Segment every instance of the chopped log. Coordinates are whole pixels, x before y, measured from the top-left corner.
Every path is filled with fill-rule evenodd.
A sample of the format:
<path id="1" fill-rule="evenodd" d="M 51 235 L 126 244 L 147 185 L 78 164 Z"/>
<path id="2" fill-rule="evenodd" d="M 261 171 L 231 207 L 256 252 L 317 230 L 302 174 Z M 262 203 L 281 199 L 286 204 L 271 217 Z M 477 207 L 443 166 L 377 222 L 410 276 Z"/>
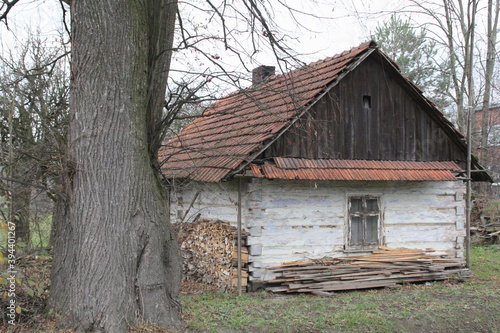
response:
<path id="1" fill-rule="evenodd" d="M 183 278 L 185 279 L 208 284 L 216 287 L 221 291 L 226 292 L 233 291 L 237 285 L 237 250 L 236 227 L 232 226 L 228 223 L 220 221 L 212 221 L 200 220 L 200 221 L 189 223 L 174 223 L 173 226 L 176 232 L 181 251 L 183 262 Z M 242 245 L 242 264 L 245 266 L 248 262 L 248 249 Z M 243 286 L 247 286 L 248 274 L 245 268 L 242 272 L 241 282 Z M 242 236 L 243 241 L 247 237 L 248 233 L 244 232 Z M 245 244 L 246 240 L 241 243 Z"/>

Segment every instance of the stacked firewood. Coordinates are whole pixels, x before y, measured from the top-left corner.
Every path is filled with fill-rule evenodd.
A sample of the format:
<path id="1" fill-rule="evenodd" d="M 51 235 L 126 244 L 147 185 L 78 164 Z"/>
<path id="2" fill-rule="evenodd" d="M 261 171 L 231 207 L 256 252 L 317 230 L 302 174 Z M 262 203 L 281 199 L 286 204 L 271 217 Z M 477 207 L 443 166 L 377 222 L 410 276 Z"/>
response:
<path id="1" fill-rule="evenodd" d="M 181 251 L 183 262 L 183 274 L 184 278 L 201 283 L 205 283 L 215 287 L 219 290 L 225 292 L 233 291 L 237 286 L 237 278 L 238 274 L 237 269 L 237 232 L 236 228 L 228 223 L 220 221 L 199 221 L 191 223 L 174 223 L 173 226 L 176 232 Z M 246 267 L 248 260 L 248 251 L 245 245 L 247 233 L 242 233 L 242 275 L 241 284 L 243 288 L 247 285 L 248 271 Z"/>
<path id="2" fill-rule="evenodd" d="M 469 277 L 470 272 L 464 268 L 463 260 L 440 255 L 431 255 L 422 250 L 394 249 L 382 247 L 378 250 L 368 255 L 353 256 L 338 258 L 327 258 L 313 261 L 285 263 L 276 267 L 272 267 L 268 269 L 280 274 L 277 278 L 268 282 L 267 290 L 274 292 L 297 293 L 303 292 L 324 295 L 328 295 L 328 292 L 335 291 L 387 287 L 395 287 L 400 284 L 427 281 L 447 280 L 454 276 Z"/>
<path id="3" fill-rule="evenodd" d="M 482 224 L 480 226 L 471 228 L 471 233 L 476 241 L 478 239 L 483 243 L 496 244 L 500 243 L 500 219 L 496 219 L 498 220 Z"/>

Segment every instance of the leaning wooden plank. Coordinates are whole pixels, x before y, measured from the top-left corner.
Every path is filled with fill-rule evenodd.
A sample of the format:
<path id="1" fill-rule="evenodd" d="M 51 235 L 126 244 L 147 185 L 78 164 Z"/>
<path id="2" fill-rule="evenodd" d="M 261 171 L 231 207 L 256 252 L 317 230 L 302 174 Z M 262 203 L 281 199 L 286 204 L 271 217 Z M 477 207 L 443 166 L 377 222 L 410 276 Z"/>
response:
<path id="1" fill-rule="evenodd" d="M 379 249 L 389 251 L 393 251 L 402 250 L 397 248 L 392 248 L 385 246 L 379 246 Z"/>
<path id="2" fill-rule="evenodd" d="M 433 252 L 436 250 L 431 249 L 421 250 L 417 249 L 413 249 L 397 248 L 392 248 L 384 246 L 379 246 L 379 249 L 384 250 L 391 251 L 408 250 L 422 251 L 427 252 Z"/>
<path id="3" fill-rule="evenodd" d="M 376 250 L 371 252 L 374 254 L 389 255 L 414 254 L 426 255 L 425 254 L 427 253 L 425 251 L 417 250 L 402 250 L 386 251 L 380 250 L 378 251 Z"/>
<path id="4" fill-rule="evenodd" d="M 333 266 L 321 266 L 312 264 L 308 266 L 293 267 L 289 267 L 280 269 L 279 270 L 273 269 L 273 271 L 279 271 L 283 272 L 292 271 L 300 271 L 315 270 L 313 269 L 320 270 L 326 270 L 331 269 L 329 268 Z"/>
<path id="5" fill-rule="evenodd" d="M 343 275 L 322 275 L 310 276 L 296 275 L 298 276 L 294 276 L 294 280 L 298 282 L 305 281 L 322 281 L 339 280 L 341 279 Z"/>
<path id="6" fill-rule="evenodd" d="M 272 266 L 267 268 L 270 270 L 279 269 L 289 267 L 297 267 L 306 265 L 310 265 L 314 262 L 308 261 L 304 262 L 285 262 L 278 266 Z"/>
<path id="7" fill-rule="evenodd" d="M 386 256 L 395 255 L 405 255 L 409 254 L 420 255 L 428 255 L 425 251 L 417 250 L 400 250 L 398 251 L 372 251 L 372 253 L 371 254 L 363 255 L 366 256 L 375 255 L 380 256 L 378 255 L 383 256 L 388 255 Z"/>
<path id="8" fill-rule="evenodd" d="M 377 270 L 373 271 L 354 274 L 349 274 L 343 275 L 339 277 L 341 280 L 356 279 L 366 276 L 390 276 L 393 274 L 399 272 L 397 271 L 386 270 L 380 271 L 381 270 Z"/>
<path id="9" fill-rule="evenodd" d="M 415 276 L 406 278 L 396 279 L 394 280 L 398 283 L 413 283 L 417 282 L 434 281 L 445 280 L 449 280 L 449 275 L 436 275 L 432 276 Z"/>
<path id="10" fill-rule="evenodd" d="M 367 269 L 367 270 L 376 269 L 382 270 L 387 269 L 401 269 L 401 267 L 393 264 L 391 263 L 374 263 L 370 262 L 372 263 L 362 264 L 357 264 L 356 267 L 358 267 L 362 269 L 362 270 Z"/>
<path id="11" fill-rule="evenodd" d="M 370 255 L 359 257 L 350 257 L 342 258 L 341 261 L 344 262 L 362 261 L 374 259 L 389 260 L 411 259 L 432 259 L 432 257 L 424 255 L 418 255 L 406 254 L 404 255 L 391 256 L 377 255 Z"/>
<path id="12" fill-rule="evenodd" d="M 281 275 L 285 276 L 289 276 L 299 274 L 319 274 L 323 272 L 330 272 L 330 270 L 325 268 L 310 267 L 312 268 L 305 270 L 287 270 L 277 272 L 282 274 Z"/>
<path id="13" fill-rule="evenodd" d="M 305 283 L 293 283 L 289 284 L 289 288 L 292 289 L 308 288 L 319 289 L 323 288 L 325 286 L 333 286 L 331 285 L 340 286 L 349 286 L 354 284 L 358 284 L 364 282 L 385 281 L 389 280 L 385 277 L 381 277 L 377 278 L 373 277 L 371 278 L 367 278 L 363 279 L 346 281 L 338 280 L 333 280 L 321 282 Z"/>
<path id="14" fill-rule="evenodd" d="M 449 274 L 432 274 L 428 273 L 426 274 L 420 274 L 403 276 L 401 275 L 396 275 L 388 277 L 373 278 L 369 279 L 361 280 L 357 280 L 358 283 L 364 283 L 380 281 L 381 282 L 406 283 L 410 283 L 428 281 L 441 280 L 445 280 L 449 279 Z"/>
<path id="15" fill-rule="evenodd" d="M 271 284 L 284 283 L 297 281 L 293 278 L 279 279 L 278 277 L 278 279 L 274 279 L 267 282 L 269 284 Z"/>
<path id="16" fill-rule="evenodd" d="M 279 287 L 267 287 L 266 290 L 269 291 L 273 292 L 274 293 L 283 292 L 287 292 L 289 289 L 287 287 L 283 287 L 281 286 Z"/>
<path id="17" fill-rule="evenodd" d="M 443 263 L 453 263 L 462 264 L 464 263 L 463 260 L 459 259 L 447 258 L 434 258 L 433 260 L 434 262 Z"/>
<path id="18" fill-rule="evenodd" d="M 381 275 L 374 274 L 371 274 L 362 276 L 355 277 L 353 276 L 349 277 L 339 276 L 328 277 L 328 276 L 315 278 L 311 281 L 317 282 L 334 281 L 341 281 L 356 280 L 360 279 L 364 277 L 370 277 L 379 276 Z"/>
<path id="19" fill-rule="evenodd" d="M 394 274 L 387 276 L 367 276 L 356 280 L 357 282 L 380 281 L 407 281 L 415 279 L 419 281 L 424 281 L 427 279 L 432 280 L 436 278 L 443 279 L 447 279 L 449 274 L 443 273 L 421 272 L 415 272 L 407 275 L 403 274 Z"/>
<path id="20" fill-rule="evenodd" d="M 329 270 L 314 272 L 315 271 L 306 272 L 285 272 L 284 271 L 283 276 L 291 276 L 295 275 L 306 276 L 323 276 L 327 275 L 331 276 L 347 274 L 359 272 L 361 271 L 361 269 L 357 267 L 353 267 L 349 268 L 335 269 Z"/>
<path id="21" fill-rule="evenodd" d="M 432 265 L 428 267 L 428 270 L 431 271 L 435 272 L 440 271 L 444 271 L 445 269 L 445 267 L 441 265 L 437 266 L 438 265 Z"/>
<path id="22" fill-rule="evenodd" d="M 399 270 L 420 269 L 424 269 L 430 265 L 429 263 L 407 262 L 396 262 L 392 263 L 386 263 L 385 269 L 390 269 Z M 371 268 L 368 266 L 373 266 L 373 269 L 378 269 L 381 267 L 376 265 L 377 262 L 359 262 L 361 263 L 356 263 L 355 267 L 364 267 L 365 270 L 369 270 Z"/>
<path id="23" fill-rule="evenodd" d="M 345 269 L 353 270 L 360 269 L 355 266 L 348 264 L 347 265 L 343 264 L 343 265 L 321 266 L 311 266 L 307 268 L 309 269 L 291 269 L 283 270 L 282 273 L 285 274 L 289 274 L 294 272 L 306 274 L 316 271 L 319 272 L 328 272 L 337 271 Z"/>
<path id="24" fill-rule="evenodd" d="M 317 296 L 328 297 L 332 297 L 335 295 L 332 293 L 326 292 L 318 290 L 314 290 L 312 291 L 311 292 L 311 293 L 317 295 Z"/>
<path id="25" fill-rule="evenodd" d="M 331 267 L 337 267 L 334 265 L 321 265 L 313 263 L 308 264 L 310 265 L 295 266 L 297 267 L 289 266 L 277 268 L 276 267 L 272 268 L 267 268 L 270 270 L 274 272 L 299 271 L 305 270 L 303 271 L 305 271 L 313 269 L 323 270 L 332 269 Z"/>
<path id="26" fill-rule="evenodd" d="M 399 265 L 410 264 L 415 263 L 430 264 L 432 261 L 428 259 L 398 259 L 397 261 L 389 259 L 385 259 L 367 258 L 362 261 L 355 261 L 351 263 L 354 265 L 358 265 L 372 263 L 391 263 L 395 265 Z"/>
<path id="27" fill-rule="evenodd" d="M 371 276 L 359 277 L 358 279 L 352 280 L 346 280 L 346 282 L 352 281 L 353 282 L 359 282 L 378 281 L 388 281 L 402 278 L 403 276 L 399 274 L 392 274 L 388 276 L 379 275 L 375 276 Z"/>
<path id="28" fill-rule="evenodd" d="M 365 289 L 383 287 L 388 287 L 395 286 L 396 283 L 388 281 L 372 281 L 370 282 L 349 283 L 341 284 L 337 284 L 323 285 L 317 289 L 323 291 L 339 291 L 348 290 Z M 307 288 L 300 288 L 295 291 L 300 292 L 311 292 L 316 289 Z"/>
<path id="29" fill-rule="evenodd" d="M 285 262 L 278 266 L 273 266 L 267 268 L 271 270 L 283 268 L 285 267 L 304 266 L 316 264 L 329 264 L 338 261 L 339 258 L 327 258 L 323 259 L 318 259 L 313 261 L 293 262 Z"/>

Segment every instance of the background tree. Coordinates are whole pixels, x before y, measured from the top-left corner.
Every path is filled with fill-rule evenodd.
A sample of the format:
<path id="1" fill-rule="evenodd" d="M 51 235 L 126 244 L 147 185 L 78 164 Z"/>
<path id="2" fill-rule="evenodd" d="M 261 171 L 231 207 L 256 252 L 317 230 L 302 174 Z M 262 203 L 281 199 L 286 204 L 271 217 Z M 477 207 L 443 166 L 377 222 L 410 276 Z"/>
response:
<path id="1" fill-rule="evenodd" d="M 415 12 L 423 17 L 433 38 L 439 47 L 446 51 L 445 57 L 449 62 L 449 72 L 451 84 L 446 94 L 452 99 L 456 113 L 456 120 L 459 130 L 466 134 L 468 113 L 473 111 L 477 103 L 477 99 L 474 89 L 474 71 L 476 62 L 475 51 L 476 53 L 475 35 L 476 19 L 479 9 L 478 4 L 480 0 L 463 0 L 453 1 L 449 0 L 435 1 L 431 0 L 421 1 L 411 0 Z"/>
<path id="2" fill-rule="evenodd" d="M 384 52 L 390 56 L 399 66 L 403 75 L 404 75 L 424 91 L 427 96 L 437 104 L 439 108 L 443 110 L 449 105 L 450 101 L 444 93 L 447 89 L 449 82 L 447 61 L 439 63 L 437 43 L 427 36 L 427 32 L 425 28 L 416 29 L 409 19 L 404 20 L 396 14 L 392 14 L 389 20 L 378 25 L 372 35 L 372 39 L 376 41 Z"/>
<path id="3" fill-rule="evenodd" d="M 495 65 L 499 60 L 499 55 L 496 51 L 498 24 L 498 17 L 500 9 L 498 1 L 466 0 L 453 1 L 449 0 L 436 0 L 416 1 L 412 0 L 412 11 L 414 15 L 419 15 L 427 21 L 426 26 L 439 47 L 446 51 L 446 55 L 449 60 L 451 83 L 450 88 L 447 93 L 453 101 L 457 116 L 457 125 L 462 132 L 466 134 L 468 121 L 470 117 L 473 154 L 480 155 L 480 162 L 491 170 L 495 169 L 498 159 L 495 155 L 487 153 L 488 145 L 488 134 L 491 130 L 489 111 L 493 99 L 497 90 L 495 86 Z M 481 115 L 479 119 L 475 119 L 477 114 Z"/>
<path id="4" fill-rule="evenodd" d="M 496 52 L 496 48 L 498 27 L 498 22 L 500 11 L 500 1 L 496 0 L 488 0 L 487 17 L 487 32 L 486 37 L 487 49 L 484 73 L 484 90 L 482 102 L 482 111 L 480 145 L 480 158 L 486 166 L 492 166 L 492 162 L 488 158 L 487 147 L 488 149 L 488 138 L 491 130 L 490 125 L 490 120 L 489 111 L 491 104 L 491 99 L 493 87 L 494 73 L 495 64 L 498 60 Z"/>
<path id="5" fill-rule="evenodd" d="M 67 121 L 67 109 L 69 93 L 69 80 L 64 59 L 66 53 L 60 42 L 43 39 L 36 33 L 30 32 L 25 43 L 22 47 L 0 57 L 0 98 L 3 102 L 0 106 L 0 139 L 2 143 L 0 150 L 0 188 L 9 196 L 11 220 L 16 223 L 16 236 L 27 242 L 30 240 L 30 206 L 34 188 L 53 195 L 49 189 L 48 182 L 53 190 L 58 190 L 54 187 L 63 171 L 61 161 L 65 156 Z"/>

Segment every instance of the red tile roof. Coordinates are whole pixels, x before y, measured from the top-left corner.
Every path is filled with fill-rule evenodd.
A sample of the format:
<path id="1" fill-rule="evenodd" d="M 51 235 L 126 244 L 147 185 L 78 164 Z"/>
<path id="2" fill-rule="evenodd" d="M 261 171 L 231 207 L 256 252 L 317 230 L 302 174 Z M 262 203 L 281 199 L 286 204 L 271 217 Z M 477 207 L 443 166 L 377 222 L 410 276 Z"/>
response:
<path id="1" fill-rule="evenodd" d="M 454 162 L 437 162 L 393 161 L 349 160 L 309 159 L 287 158 L 276 157 L 273 164 L 262 164 L 264 165 L 250 164 L 253 176 L 258 178 L 298 180 L 339 180 L 364 181 L 452 181 L 457 179 L 455 174 L 462 169 L 459 165 Z"/>
<path id="2" fill-rule="evenodd" d="M 223 179 L 243 163 L 252 161 L 252 155 L 259 152 L 268 140 L 273 139 L 290 124 L 292 119 L 298 117 L 307 105 L 314 102 L 325 88 L 329 86 L 362 55 L 371 53 L 377 46 L 372 41 L 330 58 L 316 62 L 285 74 L 273 77 L 261 86 L 245 89 L 220 100 L 212 105 L 204 114 L 182 130 L 179 135 L 170 140 L 159 152 L 159 159 L 162 165 L 162 171 L 167 178 L 187 178 L 200 181 L 217 182 Z"/>
<path id="3" fill-rule="evenodd" d="M 180 178 L 208 182 L 219 182 L 241 171 L 248 165 L 297 119 L 326 92 L 377 48 L 375 42 L 368 42 L 333 57 L 318 61 L 290 72 L 270 78 L 262 84 L 239 91 L 216 102 L 159 150 L 159 158 L 163 174 L 167 179 Z M 444 169 L 436 168 L 441 162 L 352 161 L 322 161 L 283 159 L 275 158 L 276 164 L 252 166 L 255 177 L 262 177 L 290 179 L 323 179 L 368 180 L 450 180 L 455 179 L 451 170 L 455 170 L 456 164 L 449 165 Z M 464 138 L 433 104 L 422 96 L 434 110 L 444 126 L 448 127 L 460 138 Z M 478 180 L 492 180 L 487 173 L 472 173 Z M 313 163 L 299 168 L 289 168 L 286 163 Z M 484 170 L 473 158 L 474 169 Z M 413 87 L 419 91 L 418 87 L 407 81 Z"/>

